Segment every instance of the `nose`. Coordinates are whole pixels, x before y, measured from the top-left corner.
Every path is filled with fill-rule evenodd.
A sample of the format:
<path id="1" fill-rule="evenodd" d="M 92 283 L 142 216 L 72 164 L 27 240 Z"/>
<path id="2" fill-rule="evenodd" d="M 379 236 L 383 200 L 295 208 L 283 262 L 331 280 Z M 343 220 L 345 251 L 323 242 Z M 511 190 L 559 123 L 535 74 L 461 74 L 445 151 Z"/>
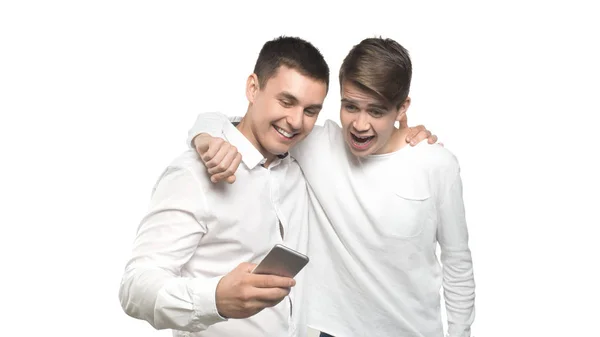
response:
<path id="1" fill-rule="evenodd" d="M 294 130 L 291 131 L 297 131 L 301 129 L 302 128 L 304 112 L 303 108 L 299 107 L 296 109 L 290 109 L 290 111 L 286 119 L 287 122 L 289 126 Z"/>
<path id="2" fill-rule="evenodd" d="M 355 130 L 359 132 L 365 132 L 369 130 L 370 129 L 370 125 L 369 121 L 368 114 L 362 112 L 361 111 L 353 122 L 352 125 Z"/>

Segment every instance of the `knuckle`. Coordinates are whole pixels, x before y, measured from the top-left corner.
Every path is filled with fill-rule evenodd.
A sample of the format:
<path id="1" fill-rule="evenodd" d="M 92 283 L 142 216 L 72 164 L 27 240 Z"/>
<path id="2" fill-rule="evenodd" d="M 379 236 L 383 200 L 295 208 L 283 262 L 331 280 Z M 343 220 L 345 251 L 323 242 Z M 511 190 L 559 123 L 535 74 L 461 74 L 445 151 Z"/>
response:
<path id="1" fill-rule="evenodd" d="M 268 287 L 274 287 L 278 286 L 278 278 L 274 276 L 269 276 L 269 277 L 265 279 L 265 286 Z"/>
<path id="2" fill-rule="evenodd" d="M 212 159 L 212 158 L 205 162 L 205 163 L 207 167 L 208 168 L 213 169 L 211 168 L 215 168 L 216 164 Z"/>
<path id="3" fill-rule="evenodd" d="M 244 303 L 242 304 L 245 308 L 248 304 L 249 299 L 250 301 L 250 294 L 247 288 L 242 288 L 239 293 L 239 296 L 242 301 L 244 301 Z"/>

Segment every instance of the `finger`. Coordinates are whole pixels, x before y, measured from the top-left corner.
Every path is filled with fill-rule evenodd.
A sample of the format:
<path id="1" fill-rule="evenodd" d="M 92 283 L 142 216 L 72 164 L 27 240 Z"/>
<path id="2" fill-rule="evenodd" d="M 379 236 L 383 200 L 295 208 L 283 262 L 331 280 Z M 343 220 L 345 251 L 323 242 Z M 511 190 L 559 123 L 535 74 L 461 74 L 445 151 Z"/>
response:
<path id="1" fill-rule="evenodd" d="M 223 142 L 225 143 L 223 143 L 219 145 L 219 149 L 217 151 L 211 159 L 205 162 L 208 169 L 215 168 L 219 166 L 225 157 L 228 153 L 231 146 L 229 143 Z"/>
<path id="2" fill-rule="evenodd" d="M 419 132 L 413 137 L 411 138 L 410 142 L 411 146 L 413 146 L 417 144 L 431 136 L 431 132 L 427 130 L 424 129 Z"/>
<path id="3" fill-rule="evenodd" d="M 253 288 L 253 299 L 261 303 L 261 306 L 272 306 L 278 303 L 290 293 L 290 288 Z"/>
<path id="4" fill-rule="evenodd" d="M 231 184 L 235 182 L 236 180 L 235 173 L 237 170 L 241 161 L 241 154 L 238 153 L 235 157 L 233 161 L 230 165 L 228 169 L 223 172 L 219 173 L 217 173 L 211 176 L 211 181 L 216 182 L 222 181 L 226 181 Z"/>
<path id="5" fill-rule="evenodd" d="M 421 131 L 425 129 L 423 125 L 419 125 L 414 127 L 409 127 L 408 133 L 407 134 L 406 141 L 409 142 Z"/>
<path id="6" fill-rule="evenodd" d="M 234 146 L 230 146 L 224 154 L 223 157 L 217 165 L 217 166 L 209 168 L 208 170 L 209 174 L 214 175 L 215 173 L 219 173 L 224 172 L 229 169 L 238 152 L 236 148 Z"/>
<path id="7" fill-rule="evenodd" d="M 202 160 L 206 163 L 210 161 L 217 153 L 225 142 L 220 138 L 214 138 L 209 142 L 205 142 L 206 146 L 201 147 L 197 147 L 197 149 L 200 155 Z M 199 150 L 204 149 L 204 152 Z"/>
<path id="8" fill-rule="evenodd" d="M 225 181 L 231 184 L 231 183 L 235 182 L 235 178 L 236 179 L 234 175 L 229 175 L 225 173 L 217 173 L 219 174 L 212 175 L 210 178 L 211 182 L 216 183 L 220 182 Z"/>
<path id="9" fill-rule="evenodd" d="M 433 144 L 437 142 L 438 138 L 436 135 L 430 135 L 428 138 L 428 142 L 429 144 Z"/>
<path id="10" fill-rule="evenodd" d="M 211 181 L 213 182 L 217 182 L 226 181 L 232 183 L 235 181 L 235 177 L 233 174 L 232 175 L 228 169 L 227 171 L 219 173 L 213 174 L 211 177 Z M 232 180 L 234 181 L 230 181 L 230 179 Z"/>
<path id="11" fill-rule="evenodd" d="M 258 275 L 252 274 L 248 281 L 251 285 L 258 288 L 288 288 L 294 286 L 296 282 L 293 278 L 283 277 L 275 275 Z"/>
<path id="12" fill-rule="evenodd" d="M 242 156 L 241 153 L 238 152 L 235 157 L 230 166 L 233 170 L 233 172 L 236 172 L 242 160 Z"/>
<path id="13" fill-rule="evenodd" d="M 222 181 L 225 181 L 231 184 L 232 183 L 235 181 L 235 176 L 230 176 L 224 177 L 222 172 L 211 176 L 210 179 L 212 183 L 218 183 Z"/>
<path id="14" fill-rule="evenodd" d="M 261 311 L 266 308 L 275 306 L 281 302 L 286 297 L 284 296 L 278 298 L 273 300 L 259 299 L 254 298 L 246 301 L 243 305 L 245 309 L 245 311 L 250 313 L 253 315 Z"/>

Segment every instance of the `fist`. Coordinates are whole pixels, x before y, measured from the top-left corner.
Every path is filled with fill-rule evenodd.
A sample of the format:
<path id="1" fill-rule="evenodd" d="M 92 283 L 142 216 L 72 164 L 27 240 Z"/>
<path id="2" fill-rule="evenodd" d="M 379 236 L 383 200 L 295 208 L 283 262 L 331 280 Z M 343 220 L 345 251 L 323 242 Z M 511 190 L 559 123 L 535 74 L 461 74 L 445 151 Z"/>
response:
<path id="1" fill-rule="evenodd" d="M 222 181 L 227 181 L 229 184 L 235 182 L 235 173 L 241 161 L 242 157 L 235 146 L 232 145 L 221 138 L 213 137 L 207 134 L 201 134 L 194 138 L 194 146 L 199 156 L 205 165 L 210 176 L 211 182 L 216 183 Z"/>

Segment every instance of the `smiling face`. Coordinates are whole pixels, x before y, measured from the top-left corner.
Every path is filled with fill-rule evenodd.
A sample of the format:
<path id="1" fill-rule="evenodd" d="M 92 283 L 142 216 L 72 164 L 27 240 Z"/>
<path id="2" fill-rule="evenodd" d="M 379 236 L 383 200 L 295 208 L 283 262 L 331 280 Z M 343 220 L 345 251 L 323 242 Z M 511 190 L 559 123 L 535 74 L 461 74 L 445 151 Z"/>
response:
<path id="1" fill-rule="evenodd" d="M 302 74 L 298 70 L 285 66 L 280 66 L 272 77 L 267 81 L 262 89 L 255 74 L 248 77 L 246 94 L 250 105 L 247 113 L 239 127 L 241 131 L 270 162 L 275 155 L 285 154 L 293 146 L 306 137 L 312 130 L 322 106 L 327 93 L 327 84 L 321 81 Z"/>
<path id="2" fill-rule="evenodd" d="M 404 139 L 404 130 L 398 130 L 395 126 L 395 122 L 401 119 L 410 105 L 410 98 L 406 99 L 399 107 L 388 105 L 371 92 L 363 89 L 348 80 L 342 83 L 342 95 L 340 115 L 344 138 L 350 150 L 354 155 L 362 157 L 374 154 L 381 154 L 393 152 L 405 144 Z"/>

